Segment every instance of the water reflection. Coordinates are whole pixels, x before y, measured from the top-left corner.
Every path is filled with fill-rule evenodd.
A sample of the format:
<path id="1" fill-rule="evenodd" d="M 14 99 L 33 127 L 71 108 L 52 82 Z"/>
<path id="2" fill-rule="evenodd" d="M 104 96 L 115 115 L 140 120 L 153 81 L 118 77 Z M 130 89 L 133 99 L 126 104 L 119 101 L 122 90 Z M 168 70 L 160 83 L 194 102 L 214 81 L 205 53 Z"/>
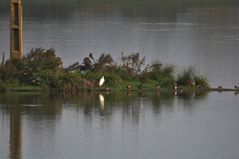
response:
<path id="1" fill-rule="evenodd" d="M 239 91 L 237 91 L 233 93 L 235 94 L 233 95 L 237 96 L 239 93 Z"/>
<path id="2" fill-rule="evenodd" d="M 10 159 L 21 159 L 22 157 L 22 121 L 21 108 L 19 107 L 11 107 L 10 110 L 10 137 L 9 135 L 10 141 L 9 139 L 10 143 Z"/>
<path id="3" fill-rule="evenodd" d="M 111 111 L 112 114 L 113 108 L 118 107 L 125 109 L 123 112 L 137 112 L 135 106 L 145 105 L 143 104 L 151 101 L 152 107 L 159 107 L 163 105 L 170 106 L 175 98 L 181 100 L 190 101 L 201 100 L 207 98 L 207 92 L 185 92 L 176 96 L 172 93 L 161 94 L 157 91 L 153 92 L 136 92 L 126 92 L 96 93 L 92 92 L 92 93 L 65 94 L 59 94 L 51 93 L 47 94 L 35 93 L 13 93 L 1 94 L 0 97 L 1 104 L 4 104 L 5 106 L 0 108 L 2 111 L 10 109 L 10 108 L 14 110 L 16 108 L 21 109 L 25 113 L 35 115 L 44 115 L 44 117 L 51 118 L 55 119 L 61 115 L 64 107 L 75 107 L 78 111 L 83 110 L 86 115 L 90 114 L 96 109 L 104 111 Z M 127 109 L 132 109 L 132 111 L 127 111 Z"/>
<path id="4" fill-rule="evenodd" d="M 100 107 L 100 111 L 103 113 L 104 112 L 105 100 L 104 96 L 101 94 L 99 94 L 99 99 Z"/>
<path id="5" fill-rule="evenodd" d="M 9 153 L 9 159 L 17 159 L 29 157 L 30 158 L 66 158 L 73 155 L 82 158 L 94 158 L 98 156 L 96 152 L 100 152 L 101 156 L 98 158 L 118 157 L 107 156 L 107 154 L 117 155 L 119 150 L 127 153 L 126 158 L 135 158 L 133 151 L 140 150 L 140 152 L 149 152 L 148 146 L 152 149 L 159 146 L 162 150 L 165 146 L 169 148 L 171 142 L 177 145 L 192 145 L 196 142 L 188 143 L 190 140 L 182 141 L 182 137 L 187 138 L 191 136 L 195 133 L 200 136 L 200 132 L 206 131 L 215 135 L 215 132 L 210 132 L 211 129 L 206 129 L 201 130 L 205 123 L 211 123 L 215 126 L 212 120 L 220 121 L 218 127 L 220 129 L 217 133 L 221 131 L 222 124 L 225 119 L 221 120 L 220 115 L 231 111 L 224 111 L 220 112 L 223 107 L 217 103 L 217 99 L 221 99 L 221 95 L 231 100 L 231 104 L 226 100 L 226 109 L 236 103 L 237 99 L 232 92 L 228 97 L 224 94 L 214 93 L 213 95 L 201 92 L 196 93 L 192 92 L 182 94 L 175 96 L 173 92 L 166 94 L 154 92 L 141 91 L 140 93 L 132 91 L 130 95 L 126 92 L 121 92 L 101 93 L 97 92 L 73 94 L 67 94 L 67 95 L 51 93 L 14 93 L 0 94 L 0 124 L 8 125 L 8 129 L 3 127 L 2 131 L 9 136 L 9 148 L 7 149 Z M 1 144 L 0 149 L 0 153 L 6 158 L 5 152 L 2 148 L 5 144 Z M 155 150 L 151 155 L 158 157 L 159 152 Z M 0 136 L 0 142 L 5 143 L 5 139 Z M 128 148 L 123 150 L 118 147 L 119 145 Z M 233 113 L 232 120 L 238 118 Z M 176 146 L 179 151 L 185 151 L 183 150 Z M 165 156 L 164 150 L 160 152 Z M 229 124 L 223 124 L 226 128 Z M 217 115 L 213 115 L 215 110 Z M 165 142 L 166 138 L 170 142 Z M 210 112 L 210 116 L 206 115 Z"/>

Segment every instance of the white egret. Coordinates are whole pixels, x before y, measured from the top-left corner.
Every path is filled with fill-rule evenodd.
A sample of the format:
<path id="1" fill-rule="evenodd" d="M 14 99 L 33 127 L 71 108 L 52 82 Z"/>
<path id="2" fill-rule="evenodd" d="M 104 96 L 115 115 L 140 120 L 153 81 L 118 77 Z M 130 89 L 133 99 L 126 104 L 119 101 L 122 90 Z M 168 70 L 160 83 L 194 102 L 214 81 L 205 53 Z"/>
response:
<path id="1" fill-rule="evenodd" d="M 99 82 L 99 87 L 101 87 L 105 81 L 104 76 L 102 76 Z"/>

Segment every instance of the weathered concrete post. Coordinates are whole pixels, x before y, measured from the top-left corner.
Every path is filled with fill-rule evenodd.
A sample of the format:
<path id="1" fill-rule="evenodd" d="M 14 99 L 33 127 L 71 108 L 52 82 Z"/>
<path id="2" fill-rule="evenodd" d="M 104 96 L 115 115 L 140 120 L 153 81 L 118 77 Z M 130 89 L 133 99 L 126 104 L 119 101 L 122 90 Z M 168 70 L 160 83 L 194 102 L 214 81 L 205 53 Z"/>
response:
<path id="1" fill-rule="evenodd" d="M 22 31 L 22 0 L 10 0 L 10 59 L 12 60 L 17 59 L 21 59 L 23 56 L 23 48 Z"/>

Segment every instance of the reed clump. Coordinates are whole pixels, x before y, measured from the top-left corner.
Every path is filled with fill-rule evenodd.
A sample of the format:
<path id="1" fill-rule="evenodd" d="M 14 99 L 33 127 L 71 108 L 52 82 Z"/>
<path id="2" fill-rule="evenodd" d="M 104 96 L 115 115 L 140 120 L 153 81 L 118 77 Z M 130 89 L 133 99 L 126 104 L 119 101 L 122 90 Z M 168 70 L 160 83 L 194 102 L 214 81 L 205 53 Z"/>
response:
<path id="1" fill-rule="evenodd" d="M 209 84 L 208 80 L 205 76 L 199 75 L 198 74 L 196 71 L 195 66 L 190 66 L 185 68 L 180 72 L 179 72 L 177 76 L 176 83 L 181 86 L 190 87 L 204 88 L 208 88 L 210 87 Z"/>

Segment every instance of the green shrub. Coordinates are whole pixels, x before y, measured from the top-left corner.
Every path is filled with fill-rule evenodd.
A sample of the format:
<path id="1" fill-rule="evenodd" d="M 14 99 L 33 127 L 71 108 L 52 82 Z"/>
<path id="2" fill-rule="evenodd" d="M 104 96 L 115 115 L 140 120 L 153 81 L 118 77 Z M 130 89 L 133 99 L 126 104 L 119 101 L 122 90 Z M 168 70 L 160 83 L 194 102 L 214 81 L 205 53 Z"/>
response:
<path id="1" fill-rule="evenodd" d="M 30 53 L 26 55 L 26 57 L 22 60 L 20 61 L 27 63 L 31 69 L 35 71 L 38 70 L 46 70 L 46 69 L 55 71 L 62 68 L 62 65 L 63 63 L 60 57 L 57 57 L 55 53 L 55 50 L 51 48 L 46 50 L 41 48 L 36 48 L 38 49 L 32 49 Z"/>
<path id="2" fill-rule="evenodd" d="M 17 79 L 18 74 L 18 70 L 14 64 L 12 64 L 8 59 L 5 64 L 0 66 L 0 78 L 2 81 L 11 80 Z"/>
<path id="3" fill-rule="evenodd" d="M 143 67 L 145 64 L 145 58 L 144 56 L 141 60 L 139 53 L 133 53 L 129 55 L 124 55 L 124 53 L 121 53 L 121 58 L 122 66 L 121 66 L 127 73 L 129 75 L 133 77 L 139 75 L 141 72 L 142 74 Z"/>
<path id="4" fill-rule="evenodd" d="M 2 91 L 6 91 L 7 90 L 7 86 L 0 80 L 0 93 Z"/>
<path id="5" fill-rule="evenodd" d="M 197 87 L 204 88 L 209 88 L 209 83 L 207 78 L 202 76 L 194 76 L 195 83 Z"/>
<path id="6" fill-rule="evenodd" d="M 81 73 L 73 72 L 67 72 L 65 73 L 64 73 L 58 76 L 57 81 L 57 88 L 59 91 L 66 92 L 74 92 L 80 90 L 82 85 L 81 84 L 82 80 L 80 74 Z"/>
<path id="7" fill-rule="evenodd" d="M 175 80 L 173 76 L 164 76 L 166 77 L 162 77 L 159 81 L 159 83 L 161 87 L 170 88 L 174 86 L 175 82 Z"/>
<path id="8" fill-rule="evenodd" d="M 119 77 L 120 77 L 121 80 L 126 81 L 130 81 L 133 77 L 129 74 L 127 72 L 123 67 L 115 64 L 113 65 L 112 65 L 105 67 L 104 71 L 101 73 L 108 73 L 116 75 Z"/>
<path id="9" fill-rule="evenodd" d="M 183 86 L 190 86 L 204 88 L 208 88 L 209 86 L 209 85 L 208 81 L 206 77 L 200 75 L 196 75 L 195 67 L 191 66 L 187 67 L 189 68 L 184 68 L 184 70 L 180 73 L 178 75 L 177 80 L 177 84 Z"/>
<path id="10" fill-rule="evenodd" d="M 188 68 L 184 68 L 183 71 L 178 74 L 177 79 L 176 81 L 178 85 L 185 86 L 192 86 L 194 81 L 195 71 L 195 67 L 193 66 L 189 66 Z"/>
<path id="11" fill-rule="evenodd" d="M 174 75 L 173 77 L 174 71 L 175 66 L 173 65 L 167 65 L 163 66 L 162 64 L 158 63 L 151 65 L 151 71 L 149 73 L 149 79 L 153 80 L 158 81 L 158 84 L 162 87 L 168 87 L 168 88 L 173 86 L 175 82 Z"/>
<path id="12" fill-rule="evenodd" d="M 173 76 L 175 68 L 175 66 L 170 64 L 168 64 L 166 65 L 161 68 L 161 73 L 162 71 L 163 76 Z"/>
<path id="13" fill-rule="evenodd" d="M 90 72 L 87 72 L 83 74 L 82 73 L 83 78 L 84 78 L 93 82 L 94 82 L 101 78 L 101 75 L 99 73 L 95 72 L 88 71 Z"/>
<path id="14" fill-rule="evenodd" d="M 119 85 L 123 84 L 123 82 L 121 78 L 119 78 L 121 77 L 117 75 L 119 74 L 109 73 L 104 73 L 105 81 L 106 85 L 111 86 Z"/>
<path id="15" fill-rule="evenodd" d="M 37 73 L 36 80 L 39 86 L 46 88 L 56 88 L 57 86 L 57 74 L 55 73 L 51 70 L 43 70 L 41 71 L 40 71 Z"/>
<path id="16" fill-rule="evenodd" d="M 11 80 L 6 80 L 4 81 L 0 80 L 0 91 L 5 91 L 9 88 L 14 88 L 20 86 L 20 84 L 18 80 L 16 79 L 9 79 Z"/>

